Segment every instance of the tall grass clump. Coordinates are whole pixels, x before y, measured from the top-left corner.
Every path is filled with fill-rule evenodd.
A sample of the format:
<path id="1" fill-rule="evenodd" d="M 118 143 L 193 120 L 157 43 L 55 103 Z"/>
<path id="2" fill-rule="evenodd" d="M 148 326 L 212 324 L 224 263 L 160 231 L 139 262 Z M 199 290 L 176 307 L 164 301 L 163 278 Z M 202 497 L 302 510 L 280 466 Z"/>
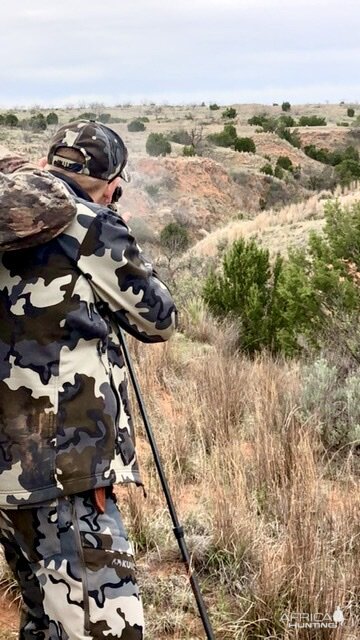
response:
<path id="1" fill-rule="evenodd" d="M 187 531 L 191 550 L 205 590 L 205 596 L 211 603 L 210 612 L 218 637 L 251 640 L 255 638 L 314 638 L 314 632 L 299 629 L 296 633 L 288 627 L 286 621 L 290 615 L 332 613 L 339 605 L 349 623 L 358 613 L 360 574 L 360 543 L 358 533 L 358 520 L 360 513 L 359 478 L 349 460 L 352 454 L 349 449 L 329 474 L 329 457 L 321 433 L 323 417 L 309 400 L 309 366 L 298 361 L 276 360 L 265 354 L 249 359 L 241 353 L 233 354 L 221 351 L 214 345 L 206 349 L 184 341 L 180 336 L 171 346 L 160 346 L 171 370 L 174 360 L 180 365 L 172 378 L 150 382 L 148 372 L 155 363 L 150 348 L 142 353 L 139 369 L 140 376 L 145 378 L 162 455 L 180 513 L 191 525 Z M 161 489 L 153 478 L 151 504 L 143 509 L 151 543 L 156 504 L 164 504 Z M 159 563 L 176 561 L 176 546 L 168 536 L 157 549 Z M 316 630 L 318 637 L 333 640 L 343 637 L 337 629 Z M 336 390 L 332 387 L 327 393 L 328 402 L 336 401 Z"/>

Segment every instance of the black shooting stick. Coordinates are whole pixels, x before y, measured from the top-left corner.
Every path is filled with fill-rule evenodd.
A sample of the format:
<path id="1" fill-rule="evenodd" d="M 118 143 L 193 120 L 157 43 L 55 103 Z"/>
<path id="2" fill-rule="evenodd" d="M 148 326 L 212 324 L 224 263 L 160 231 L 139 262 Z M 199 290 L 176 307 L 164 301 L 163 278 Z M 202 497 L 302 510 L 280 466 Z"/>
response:
<path id="1" fill-rule="evenodd" d="M 123 352 L 135 393 L 154 458 L 156 467 L 158 472 L 173 524 L 173 530 L 179 546 L 189 577 L 191 585 L 198 608 L 208 640 L 215 640 L 214 634 L 202 595 L 197 578 L 191 566 L 191 562 L 189 552 L 184 537 L 184 531 L 179 521 L 162 465 L 159 452 L 157 446 L 149 419 L 145 407 L 139 385 L 122 329 L 118 326 L 118 333 Z"/>

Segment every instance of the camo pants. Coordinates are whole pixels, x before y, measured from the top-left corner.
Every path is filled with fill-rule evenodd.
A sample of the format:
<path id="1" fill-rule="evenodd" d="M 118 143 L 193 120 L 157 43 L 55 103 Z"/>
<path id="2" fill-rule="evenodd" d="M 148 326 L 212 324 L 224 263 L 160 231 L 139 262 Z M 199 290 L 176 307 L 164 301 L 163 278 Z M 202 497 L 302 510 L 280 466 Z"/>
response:
<path id="1" fill-rule="evenodd" d="M 110 494 L 106 499 L 105 510 L 103 514 L 97 509 L 91 491 L 77 495 L 58 499 L 54 507 L 45 506 L 15 510 L 0 510 L 0 542 L 4 547 L 6 558 L 20 586 L 24 604 L 20 627 L 20 640 L 118 640 L 143 640 L 143 609 L 135 577 L 133 552 L 114 498 Z"/>

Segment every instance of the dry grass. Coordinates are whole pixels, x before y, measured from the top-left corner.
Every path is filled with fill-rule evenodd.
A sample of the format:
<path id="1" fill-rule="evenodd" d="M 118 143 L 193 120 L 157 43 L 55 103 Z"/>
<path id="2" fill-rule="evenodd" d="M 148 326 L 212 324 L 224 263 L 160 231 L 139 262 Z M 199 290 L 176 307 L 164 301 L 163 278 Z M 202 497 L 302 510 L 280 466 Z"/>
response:
<path id="1" fill-rule="evenodd" d="M 338 640 L 351 637 L 350 616 L 359 615 L 360 586 L 360 479 L 352 474 L 346 460 L 331 474 L 325 461 L 316 415 L 304 419 L 302 408 L 302 364 L 295 362 L 275 361 L 264 355 L 252 361 L 238 355 L 231 355 L 223 348 L 192 342 L 180 335 L 169 344 L 148 346 L 130 342 L 166 472 L 181 520 L 184 524 L 193 564 L 199 572 L 217 638 L 224 640 L 283 639 L 311 640 L 315 638 Z M 140 457 L 148 495 L 146 500 L 137 489 L 124 489 L 121 501 L 138 553 L 139 576 L 144 596 L 149 637 L 189 640 L 203 637 L 184 569 L 181 565 L 164 499 L 141 428 L 138 423 Z M 283 614 L 312 613 L 332 614 L 338 604 L 345 614 L 346 624 L 343 628 L 318 630 L 289 630 L 282 618 Z M 217 326 L 219 346 L 227 341 L 221 327 Z"/>
<path id="2" fill-rule="evenodd" d="M 276 362 L 264 356 L 252 362 L 240 356 L 230 356 L 214 347 L 196 346 L 180 337 L 170 345 L 141 349 L 139 356 L 140 376 L 166 470 L 181 517 L 185 524 L 194 564 L 200 571 L 217 638 L 244 640 L 256 638 L 325 638 L 332 640 L 346 637 L 346 630 L 289 630 L 280 617 L 285 613 L 332 613 L 339 604 L 349 622 L 350 613 L 359 615 L 360 555 L 359 521 L 360 513 L 359 479 L 351 475 L 345 460 L 335 478 L 329 476 L 318 434 L 317 418 L 304 419 L 301 409 L 302 369 L 299 363 Z M 168 578 L 173 589 L 172 575 L 179 572 L 176 549 L 159 484 L 151 469 L 151 455 L 144 444 L 141 448 L 142 464 L 148 476 L 149 497 L 147 501 L 131 493 L 132 517 L 136 503 L 139 516 L 134 534 L 136 539 L 140 518 L 141 548 L 147 550 L 140 561 L 145 582 L 145 600 L 154 607 L 147 608 L 149 632 L 162 628 L 161 618 L 168 618 L 175 604 L 166 595 L 155 605 L 146 577 L 148 571 L 160 571 L 168 563 Z M 183 615 L 168 637 L 199 637 L 184 629 Z M 180 612 L 187 613 L 189 605 L 182 603 L 184 585 L 178 584 L 179 593 L 175 598 Z"/>
<path id="3" fill-rule="evenodd" d="M 333 195 L 325 192 L 315 195 L 302 202 L 291 204 L 278 211 L 272 210 L 266 210 L 250 220 L 243 220 L 233 221 L 207 235 L 189 250 L 185 258 L 191 256 L 202 257 L 200 256 L 213 257 L 217 255 L 219 247 L 232 242 L 241 237 L 255 237 L 274 253 L 278 252 L 285 253 L 289 246 L 300 246 L 306 243 L 310 230 L 320 230 L 324 223 L 324 206 L 328 199 L 338 198 L 343 206 L 348 206 L 360 199 L 360 188 L 357 187 L 344 191 L 339 187 Z"/>

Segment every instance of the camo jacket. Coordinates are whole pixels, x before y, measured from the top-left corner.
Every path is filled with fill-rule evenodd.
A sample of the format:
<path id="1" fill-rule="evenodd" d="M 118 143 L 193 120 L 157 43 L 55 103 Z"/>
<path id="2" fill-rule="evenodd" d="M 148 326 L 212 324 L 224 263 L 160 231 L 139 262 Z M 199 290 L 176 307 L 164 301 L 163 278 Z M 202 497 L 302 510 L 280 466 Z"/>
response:
<path id="1" fill-rule="evenodd" d="M 118 324 L 140 341 L 151 343 L 169 339 L 176 326 L 176 309 L 170 294 L 142 253 L 124 221 L 109 209 L 93 203 L 84 192 L 67 188 L 75 196 L 77 212 L 74 219 L 61 235 L 42 245 L 24 250 L 0 253 L 0 508 L 15 508 L 45 503 L 62 496 L 116 483 L 132 482 L 142 484 L 135 451 L 135 439 L 127 392 L 127 377 L 123 356 L 113 325 L 99 310 L 97 302 L 104 301 Z"/>

